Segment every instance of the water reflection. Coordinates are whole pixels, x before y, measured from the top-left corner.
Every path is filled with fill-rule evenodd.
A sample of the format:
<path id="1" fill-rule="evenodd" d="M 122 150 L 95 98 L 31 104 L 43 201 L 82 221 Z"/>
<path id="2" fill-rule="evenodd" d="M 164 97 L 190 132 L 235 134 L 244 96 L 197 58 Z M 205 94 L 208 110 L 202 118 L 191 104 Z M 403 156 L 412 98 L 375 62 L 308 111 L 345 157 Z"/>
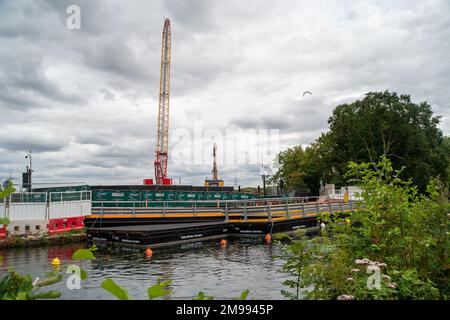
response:
<path id="1" fill-rule="evenodd" d="M 21 273 L 28 273 L 34 277 L 41 277 L 52 270 L 51 261 L 55 256 L 61 260 L 61 268 L 65 268 L 69 264 L 76 264 L 89 273 L 89 279 L 84 281 L 80 290 L 68 290 L 64 281 L 52 286 L 53 289 L 62 291 L 62 299 L 113 299 L 113 297 L 99 286 L 105 278 L 112 278 L 120 285 L 125 286 L 135 299 L 147 299 L 147 288 L 156 283 L 157 279 L 173 281 L 170 287 L 173 291 L 167 299 L 192 299 L 200 290 L 217 298 L 232 298 L 240 295 L 243 290 L 250 289 L 250 296 L 259 299 L 282 299 L 280 292 L 286 275 L 280 272 L 283 262 L 279 257 L 281 251 L 277 246 L 262 244 L 258 241 L 238 240 L 229 242 L 225 248 L 221 247 L 218 242 L 200 242 L 169 248 L 155 248 L 151 258 L 146 258 L 142 251 L 129 249 L 100 250 L 95 253 L 96 259 L 92 261 L 72 261 L 71 257 L 74 251 L 84 246 L 79 244 L 57 247 L 20 249 L 0 252 L 0 274 L 3 275 L 10 267 Z"/>

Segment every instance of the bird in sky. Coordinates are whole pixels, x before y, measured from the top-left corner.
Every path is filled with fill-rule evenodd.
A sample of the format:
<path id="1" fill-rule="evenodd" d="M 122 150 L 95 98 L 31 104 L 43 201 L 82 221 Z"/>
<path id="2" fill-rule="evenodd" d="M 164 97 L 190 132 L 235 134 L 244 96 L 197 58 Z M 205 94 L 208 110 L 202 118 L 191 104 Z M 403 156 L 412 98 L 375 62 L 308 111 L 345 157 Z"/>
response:
<path id="1" fill-rule="evenodd" d="M 304 98 L 305 94 L 309 93 L 311 95 L 313 94 L 309 91 L 305 91 L 304 93 L 303 91 L 303 96 Z"/>

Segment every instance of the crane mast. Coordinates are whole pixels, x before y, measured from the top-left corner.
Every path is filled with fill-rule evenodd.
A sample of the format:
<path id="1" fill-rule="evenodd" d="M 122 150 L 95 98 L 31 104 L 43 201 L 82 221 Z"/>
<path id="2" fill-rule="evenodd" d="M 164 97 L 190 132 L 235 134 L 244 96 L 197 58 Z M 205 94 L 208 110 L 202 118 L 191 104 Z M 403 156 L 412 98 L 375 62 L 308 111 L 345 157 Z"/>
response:
<path id="1" fill-rule="evenodd" d="M 155 169 L 155 176 L 156 184 L 171 184 L 171 180 L 167 178 L 168 146 L 169 120 L 169 105 L 170 83 L 171 44 L 171 37 L 170 20 L 165 17 L 162 39 L 161 61 L 160 74 L 160 81 L 159 104 L 157 122 L 157 136 L 155 152 L 156 153 L 154 165 Z"/>
<path id="2" fill-rule="evenodd" d="M 219 180 L 218 176 L 218 172 L 216 158 L 216 151 L 217 147 L 216 143 L 214 143 L 213 150 L 213 164 L 212 175 L 212 179 L 217 181 L 218 180 Z"/>
<path id="3" fill-rule="evenodd" d="M 223 187 L 224 185 L 224 181 L 220 179 L 219 178 L 218 172 L 216 155 L 217 153 L 217 147 L 216 143 L 214 143 L 213 148 L 213 167 L 211 172 L 212 174 L 212 179 L 205 178 L 204 186 L 207 187 Z"/>

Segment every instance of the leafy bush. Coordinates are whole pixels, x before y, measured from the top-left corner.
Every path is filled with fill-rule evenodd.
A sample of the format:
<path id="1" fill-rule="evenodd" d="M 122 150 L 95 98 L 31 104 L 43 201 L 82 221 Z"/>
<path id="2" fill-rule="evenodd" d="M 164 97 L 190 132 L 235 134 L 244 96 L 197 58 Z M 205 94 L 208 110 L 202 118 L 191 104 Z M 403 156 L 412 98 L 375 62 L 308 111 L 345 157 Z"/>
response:
<path id="1" fill-rule="evenodd" d="M 311 289 L 304 296 L 311 299 L 448 299 L 450 295 L 450 268 L 449 259 L 450 247 L 449 228 L 450 230 L 448 192 L 438 180 L 431 180 L 427 188 L 427 195 L 419 195 L 417 188 L 409 181 L 400 180 L 401 170 L 394 170 L 389 160 L 383 157 L 378 163 L 349 164 L 349 175 L 361 188 L 364 201 L 364 208 L 352 213 L 345 219 L 327 216 L 322 217 L 327 223 L 327 227 L 321 236 L 302 244 L 303 240 L 295 241 L 290 246 L 291 250 L 295 251 L 296 246 L 307 250 L 301 254 L 310 258 L 310 263 L 299 270 L 300 261 L 295 262 L 288 259 L 285 265 L 287 271 L 296 273 L 299 287 Z M 371 289 L 369 284 L 374 278 L 374 269 L 378 268 L 379 286 Z M 286 285 L 293 287 L 294 283 L 287 281 Z"/>
<path id="2" fill-rule="evenodd" d="M 30 275 L 23 276 L 16 272 L 10 271 L 7 275 L 0 280 L 0 300 L 25 300 L 48 299 L 52 299 L 59 298 L 61 294 L 57 291 L 39 292 L 41 288 L 61 281 L 62 277 L 60 274 L 53 273 L 49 275 L 47 279 L 40 281 L 33 282 L 33 281 Z"/>

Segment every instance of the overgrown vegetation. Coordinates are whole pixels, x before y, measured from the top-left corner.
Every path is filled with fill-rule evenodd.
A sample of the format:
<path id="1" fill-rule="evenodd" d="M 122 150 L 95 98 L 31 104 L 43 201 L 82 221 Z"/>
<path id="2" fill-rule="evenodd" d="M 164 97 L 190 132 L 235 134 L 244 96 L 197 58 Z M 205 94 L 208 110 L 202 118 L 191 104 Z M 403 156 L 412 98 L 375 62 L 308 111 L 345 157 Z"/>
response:
<path id="1" fill-rule="evenodd" d="M 307 299 L 450 299 L 450 240 L 449 233 L 450 229 L 448 191 L 438 179 L 431 179 L 425 194 L 421 194 L 411 180 L 402 180 L 402 170 L 394 170 L 391 163 L 385 156 L 377 163 L 350 163 L 347 178 L 362 187 L 365 208 L 349 214 L 347 219 L 324 216 L 327 226 L 320 236 L 310 240 L 306 239 L 295 240 L 287 246 L 287 260 L 285 268 L 293 277 L 284 284 L 295 291 L 284 291 L 284 295 L 292 299 L 300 298 L 299 291 L 303 290 L 303 297 Z"/>
<path id="2" fill-rule="evenodd" d="M 271 181 L 277 184 L 282 178 L 288 191 L 299 189 L 310 188 L 312 195 L 318 195 L 320 181 L 342 185 L 349 183 L 346 175 L 348 162 L 373 162 L 383 155 L 391 160 L 394 168 L 406 167 L 402 173 L 403 179 L 412 179 L 421 193 L 425 193 L 428 181 L 433 177 L 440 176 L 441 181 L 450 187 L 450 137 L 444 135 L 438 127 L 440 120 L 440 116 L 434 116 L 430 105 L 425 102 L 413 103 L 409 95 L 398 95 L 394 92 L 370 92 L 362 99 L 349 104 L 343 104 L 336 107 L 328 121 L 329 131 L 323 134 L 305 149 L 300 146 L 288 149 L 280 153 L 275 162 L 278 169 Z"/>
<path id="3" fill-rule="evenodd" d="M 57 291 L 40 292 L 42 288 L 61 281 L 62 275 L 55 271 L 49 274 L 45 280 L 33 281 L 30 275 L 23 276 L 18 273 L 10 270 L 7 275 L 0 280 L 0 300 L 26 300 L 49 299 L 59 298 L 61 294 Z"/>

